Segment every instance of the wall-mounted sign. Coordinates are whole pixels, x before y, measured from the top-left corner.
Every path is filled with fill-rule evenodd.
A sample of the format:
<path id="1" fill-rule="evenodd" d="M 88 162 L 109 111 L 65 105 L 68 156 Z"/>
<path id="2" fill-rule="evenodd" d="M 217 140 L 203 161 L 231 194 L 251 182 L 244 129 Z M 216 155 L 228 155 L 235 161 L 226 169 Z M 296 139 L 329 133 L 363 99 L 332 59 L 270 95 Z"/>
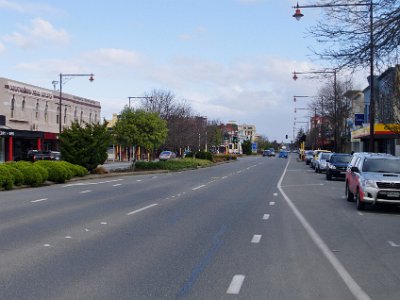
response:
<path id="1" fill-rule="evenodd" d="M 53 99 L 53 95 L 51 92 L 41 89 L 30 86 L 26 86 L 14 83 L 15 82 L 7 82 L 9 83 L 5 85 L 5 88 L 9 90 L 11 93 L 27 95 L 48 99 Z"/>
<path id="2" fill-rule="evenodd" d="M 14 132 L 2 131 L 0 129 L 0 136 L 13 136 L 16 134 Z"/>
<path id="3" fill-rule="evenodd" d="M 357 125 L 362 125 L 364 122 L 364 114 L 355 114 L 355 119 L 354 117 L 355 121 L 354 123 L 357 127 Z"/>

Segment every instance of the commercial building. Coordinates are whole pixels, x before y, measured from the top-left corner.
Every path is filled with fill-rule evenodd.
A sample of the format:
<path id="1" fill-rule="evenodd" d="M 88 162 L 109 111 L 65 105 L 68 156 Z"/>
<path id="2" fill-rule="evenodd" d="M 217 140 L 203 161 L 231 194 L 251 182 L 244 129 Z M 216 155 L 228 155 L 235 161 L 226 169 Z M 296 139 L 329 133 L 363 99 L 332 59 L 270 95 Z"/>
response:
<path id="1" fill-rule="evenodd" d="M 62 128 L 68 127 L 73 121 L 77 121 L 81 123 L 95 123 L 100 121 L 100 117 L 101 107 L 100 102 L 65 93 L 62 94 L 61 109 L 61 118 L 60 115 L 60 98 L 59 91 L 55 91 L 39 87 L 5 78 L 0 78 L 0 162 L 25 159 L 28 151 L 32 149 L 39 150 L 59 150 L 58 133 L 59 135 L 60 122 L 62 122 Z"/>

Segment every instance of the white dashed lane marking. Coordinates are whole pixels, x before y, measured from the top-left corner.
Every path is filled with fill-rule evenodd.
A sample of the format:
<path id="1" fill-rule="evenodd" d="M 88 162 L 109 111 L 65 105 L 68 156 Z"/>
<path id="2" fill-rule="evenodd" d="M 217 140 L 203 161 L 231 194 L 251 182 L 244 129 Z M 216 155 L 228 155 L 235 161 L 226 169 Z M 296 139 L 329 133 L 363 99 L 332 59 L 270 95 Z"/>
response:
<path id="1" fill-rule="evenodd" d="M 127 213 L 128 216 L 131 215 L 135 214 L 150 208 L 158 205 L 158 203 L 154 203 L 154 204 L 149 205 L 145 207 L 141 208 L 131 212 Z"/>
<path id="2" fill-rule="evenodd" d="M 89 193 L 92 191 L 90 190 L 86 190 L 79 192 L 82 194 Z"/>
<path id="3" fill-rule="evenodd" d="M 47 198 L 43 198 L 41 199 L 30 201 L 33 203 L 35 203 L 45 201 L 49 199 Z"/>
<path id="4" fill-rule="evenodd" d="M 261 239 L 262 235 L 254 235 L 251 241 L 251 243 L 259 243 Z"/>
<path id="5" fill-rule="evenodd" d="M 278 193 L 274 193 L 273 196 L 278 196 Z"/>
<path id="6" fill-rule="evenodd" d="M 239 294 L 241 288 L 244 281 L 245 277 L 244 275 L 235 275 L 232 280 L 226 292 L 228 294 Z"/>
<path id="7" fill-rule="evenodd" d="M 393 247 L 400 247 L 400 245 L 399 245 L 392 241 L 388 241 L 389 244 Z"/>
<path id="8" fill-rule="evenodd" d="M 207 185 L 201 185 L 192 189 L 194 191 L 206 186 Z"/>
<path id="9" fill-rule="evenodd" d="M 270 207 L 271 206 L 275 205 L 275 202 L 271 201 L 272 202 L 269 202 Z"/>
<path id="10" fill-rule="evenodd" d="M 121 184 L 116 184 L 112 186 L 114 186 L 115 187 L 123 185 Z"/>
<path id="11" fill-rule="evenodd" d="M 263 220 L 268 220 L 270 216 L 269 214 L 264 214 L 263 216 Z"/>

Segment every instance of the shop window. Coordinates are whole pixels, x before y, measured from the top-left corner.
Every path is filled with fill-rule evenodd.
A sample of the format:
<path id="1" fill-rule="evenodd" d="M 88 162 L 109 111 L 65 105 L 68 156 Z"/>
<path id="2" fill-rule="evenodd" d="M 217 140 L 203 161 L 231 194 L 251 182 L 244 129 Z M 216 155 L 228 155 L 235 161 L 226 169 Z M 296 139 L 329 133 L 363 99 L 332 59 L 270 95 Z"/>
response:
<path id="1" fill-rule="evenodd" d="M 44 115 L 45 121 L 48 121 L 48 103 L 46 100 L 45 111 Z"/>
<path id="2" fill-rule="evenodd" d="M 64 112 L 64 124 L 66 124 L 67 120 L 67 107 L 65 107 Z"/>
<path id="3" fill-rule="evenodd" d="M 36 103 L 35 114 L 35 119 L 38 120 L 39 118 L 39 101 L 38 99 Z"/>
<path id="4" fill-rule="evenodd" d="M 60 121 L 60 106 L 57 106 L 56 122 L 58 125 Z"/>
<path id="5" fill-rule="evenodd" d="M 15 117 L 14 116 L 15 106 L 15 99 L 14 94 L 11 100 L 11 118 Z"/>

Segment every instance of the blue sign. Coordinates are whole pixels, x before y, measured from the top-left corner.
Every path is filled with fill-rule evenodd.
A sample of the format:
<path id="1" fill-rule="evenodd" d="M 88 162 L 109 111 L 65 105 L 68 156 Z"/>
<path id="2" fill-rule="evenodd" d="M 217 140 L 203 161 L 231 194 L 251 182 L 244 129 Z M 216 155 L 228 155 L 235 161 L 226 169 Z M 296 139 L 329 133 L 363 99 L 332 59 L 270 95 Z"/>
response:
<path id="1" fill-rule="evenodd" d="M 257 143 L 252 143 L 252 152 L 257 152 Z"/>
<path id="2" fill-rule="evenodd" d="M 355 125 L 362 125 L 364 122 L 364 114 L 355 114 Z"/>

